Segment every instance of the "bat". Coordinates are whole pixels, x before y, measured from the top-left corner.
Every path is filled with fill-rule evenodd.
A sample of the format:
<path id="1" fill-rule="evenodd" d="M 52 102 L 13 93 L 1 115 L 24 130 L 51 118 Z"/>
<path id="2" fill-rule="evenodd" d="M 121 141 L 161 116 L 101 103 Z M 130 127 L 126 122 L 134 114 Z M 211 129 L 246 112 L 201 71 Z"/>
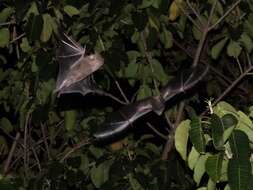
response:
<path id="1" fill-rule="evenodd" d="M 94 133 L 93 136 L 95 141 L 99 142 L 103 142 L 112 140 L 116 139 L 126 133 L 130 128 L 135 121 L 145 115 L 152 111 L 159 115 L 161 115 L 164 110 L 164 105 L 166 101 L 168 101 L 177 95 L 183 93 L 191 88 L 197 84 L 206 74 L 210 67 L 206 67 L 204 70 L 198 67 L 194 67 L 191 71 L 187 73 L 181 72 L 180 75 L 173 80 L 168 83 L 165 87 L 160 90 L 160 94 L 156 96 L 152 96 L 129 105 L 123 107 L 119 110 L 110 114 L 102 125 L 101 130 Z"/>
<path id="2" fill-rule="evenodd" d="M 54 91 L 58 97 L 62 94 L 71 93 L 80 93 L 85 96 L 86 94 L 94 91 L 95 89 L 94 85 L 95 83 L 91 76 L 91 74 L 98 70 L 104 63 L 104 60 L 101 55 L 97 54 L 97 53 L 89 55 L 85 55 L 85 46 L 84 49 L 81 45 L 65 34 L 63 34 L 60 44 L 59 48 L 57 49 L 56 56 L 59 63 L 59 71 L 56 83 L 56 88 Z"/>
<path id="3" fill-rule="evenodd" d="M 95 141 L 100 142 L 112 140 L 124 134 L 132 125 L 136 120 L 153 111 L 160 116 L 165 108 L 165 103 L 177 95 L 183 93 L 197 84 L 206 74 L 209 68 L 208 65 L 205 69 L 198 67 L 193 68 L 187 72 L 180 72 L 179 76 L 177 77 L 160 90 L 160 94 L 156 96 L 152 96 L 123 107 L 119 110 L 110 114 L 102 125 L 101 130 L 94 133 L 93 136 Z M 107 93 L 97 88 L 91 75 L 104 64 L 103 58 L 98 54 L 86 55 L 83 47 L 65 34 L 63 34 L 60 46 L 57 50 L 57 57 L 59 64 L 59 71 L 57 79 L 55 92 L 60 96 L 61 94 L 72 93 L 81 93 L 84 97 L 87 93 L 94 92 L 105 96 Z"/>

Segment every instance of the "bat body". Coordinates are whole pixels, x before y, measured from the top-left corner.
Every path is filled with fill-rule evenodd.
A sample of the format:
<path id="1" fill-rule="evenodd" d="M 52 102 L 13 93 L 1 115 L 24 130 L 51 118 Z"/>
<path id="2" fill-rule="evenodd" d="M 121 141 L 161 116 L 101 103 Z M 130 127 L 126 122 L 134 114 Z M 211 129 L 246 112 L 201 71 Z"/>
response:
<path id="1" fill-rule="evenodd" d="M 61 95 L 59 94 L 78 92 L 84 95 L 92 91 L 89 87 L 92 87 L 91 82 L 93 80 L 88 77 L 102 66 L 104 62 L 103 58 L 99 54 L 85 55 L 85 49 L 76 42 L 66 35 L 64 33 L 61 42 L 60 46 L 57 51 L 57 59 L 59 63 L 59 73 L 57 79 L 55 92 L 57 92 L 59 97 Z"/>

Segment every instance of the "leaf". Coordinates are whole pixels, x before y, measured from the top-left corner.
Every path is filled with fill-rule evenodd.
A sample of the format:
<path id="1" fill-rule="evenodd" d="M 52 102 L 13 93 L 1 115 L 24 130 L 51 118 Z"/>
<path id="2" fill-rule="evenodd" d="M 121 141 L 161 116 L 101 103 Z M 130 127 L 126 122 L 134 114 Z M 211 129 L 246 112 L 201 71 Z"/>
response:
<path id="1" fill-rule="evenodd" d="M 218 182 L 220 180 L 221 172 L 223 157 L 223 153 L 218 153 L 220 154 L 213 155 L 208 157 L 206 161 L 206 171 L 211 179 L 212 179 L 213 182 Z"/>
<path id="2" fill-rule="evenodd" d="M 251 177 L 251 165 L 249 159 L 243 160 L 239 160 L 234 158 L 234 159 L 229 160 L 228 167 L 228 182 L 231 189 L 232 190 L 247 190 L 248 188 L 249 181 Z"/>
<path id="3" fill-rule="evenodd" d="M 234 130 L 229 139 L 229 143 L 233 154 L 233 158 L 247 160 L 249 157 L 250 152 L 249 141 L 248 136 L 242 131 L 238 130 Z"/>
<path id="4" fill-rule="evenodd" d="M 0 31 L 0 47 L 2 48 L 8 45 L 10 40 L 10 33 L 8 28 L 1 28 Z"/>
<path id="5" fill-rule="evenodd" d="M 80 13 L 80 11 L 76 8 L 70 5 L 66 5 L 65 7 L 64 5 L 64 11 L 67 15 L 71 17 L 77 15 L 81 14 Z"/>
<path id="6" fill-rule="evenodd" d="M 225 128 L 225 130 L 223 134 L 223 139 L 224 143 L 227 141 L 234 129 L 238 123 L 238 121 L 236 117 L 234 115 L 230 114 L 227 114 L 225 115 L 221 118 L 224 126 Z"/>
<path id="7" fill-rule="evenodd" d="M 198 117 L 194 117 L 193 119 L 192 117 L 192 120 L 190 124 L 191 128 L 190 129 L 190 137 L 191 141 L 193 144 L 196 150 L 200 153 L 204 153 L 205 151 L 205 143 L 204 134 L 201 126 L 201 122 L 199 118 Z"/>
<path id="8" fill-rule="evenodd" d="M 214 147 L 218 150 L 222 150 L 224 148 L 223 145 L 224 144 L 223 137 L 223 133 L 225 129 L 225 128 L 221 119 L 220 117 L 215 114 L 212 114 L 211 117 L 211 125 L 212 135 Z"/>
<path id="9" fill-rule="evenodd" d="M 182 158 L 182 159 L 186 161 L 187 157 L 187 145 L 189 133 L 190 125 L 190 120 L 184 120 L 186 121 L 182 121 L 176 129 L 175 134 L 175 147 L 177 151 L 178 151 Z"/>
<path id="10" fill-rule="evenodd" d="M 209 178 L 207 186 L 207 190 L 216 190 L 216 184 L 217 183 L 213 182 L 211 178 Z"/>
<path id="11" fill-rule="evenodd" d="M 228 103 L 223 101 L 220 102 L 215 106 L 213 110 L 215 114 L 216 114 L 220 117 L 224 116 L 226 114 L 230 114 L 235 115 L 237 112 L 235 108 Z"/>
<path id="12" fill-rule="evenodd" d="M 94 146 L 90 146 L 89 149 L 89 150 L 93 156 L 97 159 L 98 159 L 103 156 L 104 152 L 104 150 L 100 148 L 98 148 Z"/>
<path id="13" fill-rule="evenodd" d="M 2 10 L 0 13 L 0 21 L 1 23 L 6 22 L 9 17 L 14 13 L 14 9 L 11 7 L 7 7 L 3 9 Z"/>
<path id="14" fill-rule="evenodd" d="M 50 38 L 52 34 L 53 30 L 52 23 L 53 25 L 52 21 L 52 17 L 48 14 L 43 14 L 43 27 L 40 38 L 42 42 L 47 42 Z"/>
<path id="15" fill-rule="evenodd" d="M 4 117 L 0 119 L 0 125 L 2 130 L 6 132 L 5 133 L 9 134 L 12 130 L 13 132 L 13 127 L 10 121 L 5 117 Z"/>
<path id="16" fill-rule="evenodd" d="M 167 49 L 171 48 L 173 45 L 173 36 L 171 32 L 164 27 L 163 26 L 163 31 L 160 35 L 160 39 L 163 44 L 164 44 L 164 48 Z"/>
<path id="17" fill-rule="evenodd" d="M 109 178 L 109 174 L 110 168 L 113 162 L 112 160 L 107 160 L 109 161 L 106 161 L 102 163 L 97 167 L 93 167 L 91 170 L 91 179 L 96 188 L 100 188 Z"/>
<path id="18" fill-rule="evenodd" d="M 251 52 L 253 48 L 253 42 L 251 38 L 245 33 L 243 33 L 240 38 L 239 40 L 243 45 L 246 49 L 248 53 L 252 53 Z"/>
<path id="19" fill-rule="evenodd" d="M 144 84 L 140 87 L 140 88 L 137 95 L 137 100 L 141 100 L 147 97 L 152 96 L 152 91 L 150 87 L 148 85 Z"/>
<path id="20" fill-rule="evenodd" d="M 217 59 L 218 58 L 226 43 L 228 39 L 227 37 L 221 40 L 212 47 L 211 52 L 211 56 L 213 59 Z"/>
<path id="21" fill-rule="evenodd" d="M 138 8 L 143 9 L 147 8 L 151 6 L 155 0 L 142 0 L 142 4 L 138 6 Z"/>
<path id="22" fill-rule="evenodd" d="M 31 15 L 28 20 L 28 22 L 25 28 L 27 36 L 29 40 L 34 41 L 40 39 L 40 37 L 42 29 L 43 23 L 43 19 L 41 15 L 37 15 L 31 14 Z"/>
<path id="23" fill-rule="evenodd" d="M 135 78 L 138 71 L 139 65 L 135 63 L 130 63 L 130 65 L 129 63 L 125 69 L 124 76 L 127 78 Z"/>
<path id="24" fill-rule="evenodd" d="M 179 6 L 181 6 L 183 1 L 181 0 L 174 0 L 171 4 L 169 8 L 169 20 L 171 21 L 175 21 L 177 19 L 181 12 Z"/>
<path id="25" fill-rule="evenodd" d="M 232 57 L 237 58 L 240 54 L 242 49 L 239 43 L 232 40 L 231 40 L 228 45 L 227 48 L 227 54 Z"/>
<path id="26" fill-rule="evenodd" d="M 128 176 L 130 185 L 132 186 L 130 187 L 134 190 L 144 190 L 144 189 L 138 181 L 138 180 L 133 177 L 133 174 L 129 174 Z"/>
<path id="27" fill-rule="evenodd" d="M 239 122 L 237 126 L 237 130 L 238 129 L 244 132 L 248 137 L 251 142 L 253 142 L 253 124 L 251 120 L 247 115 L 240 111 L 237 112 L 239 116 Z"/>
<path id="28" fill-rule="evenodd" d="M 194 178 L 194 180 L 197 184 L 198 186 L 200 182 L 203 175 L 204 175 L 205 171 L 205 164 L 208 157 L 208 155 L 201 155 L 198 160 L 194 169 L 193 180 Z"/>
<path id="29" fill-rule="evenodd" d="M 22 41 L 20 45 L 22 51 L 26 53 L 32 50 L 31 46 L 30 46 L 27 38 L 25 37 L 21 39 L 23 40 Z"/>
<path id="30" fill-rule="evenodd" d="M 155 77 L 163 84 L 161 85 L 166 85 L 168 81 L 168 77 L 165 72 L 162 66 L 158 60 L 154 59 L 152 59 L 153 74 L 156 75 L 153 77 Z"/>
<path id="31" fill-rule="evenodd" d="M 65 128 L 69 131 L 73 131 L 75 128 L 77 118 L 77 114 L 76 110 L 71 110 L 67 111 L 64 111 L 64 120 Z"/>
<path id="32" fill-rule="evenodd" d="M 195 146 L 192 146 L 192 148 L 189 154 L 188 159 L 188 165 L 191 170 L 193 170 L 200 156 L 199 152 L 193 147 Z"/>

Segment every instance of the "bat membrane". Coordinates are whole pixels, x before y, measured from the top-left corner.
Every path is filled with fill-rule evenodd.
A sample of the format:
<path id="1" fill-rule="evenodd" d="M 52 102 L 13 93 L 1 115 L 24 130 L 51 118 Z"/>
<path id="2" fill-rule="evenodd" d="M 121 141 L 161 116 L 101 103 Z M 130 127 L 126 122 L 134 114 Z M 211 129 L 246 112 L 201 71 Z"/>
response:
<path id="1" fill-rule="evenodd" d="M 60 43 L 60 47 L 58 48 L 56 53 L 57 59 L 59 63 L 59 71 L 57 79 L 55 92 L 59 95 L 65 93 L 80 93 L 84 95 L 92 91 L 91 89 L 92 85 L 92 81 L 95 83 L 91 78 L 90 80 L 90 75 L 100 68 L 104 62 L 103 58 L 98 54 L 85 55 L 85 49 L 81 45 L 65 34 L 63 34 L 63 38 Z"/>
<path id="2" fill-rule="evenodd" d="M 165 102 L 169 100 L 178 94 L 183 93 L 197 84 L 206 74 L 209 68 L 207 66 L 204 70 L 199 68 L 193 68 L 190 72 L 184 73 L 186 72 L 181 72 L 181 74 L 173 80 L 168 83 L 165 87 L 160 90 L 160 95 L 156 96 L 152 96 L 143 100 L 134 103 L 123 107 L 119 110 L 109 115 L 106 119 L 102 126 L 101 130 L 93 134 L 97 142 L 106 142 L 112 140 L 121 136 L 129 129 L 136 120 L 152 111 L 159 115 L 161 115 L 164 109 Z"/>

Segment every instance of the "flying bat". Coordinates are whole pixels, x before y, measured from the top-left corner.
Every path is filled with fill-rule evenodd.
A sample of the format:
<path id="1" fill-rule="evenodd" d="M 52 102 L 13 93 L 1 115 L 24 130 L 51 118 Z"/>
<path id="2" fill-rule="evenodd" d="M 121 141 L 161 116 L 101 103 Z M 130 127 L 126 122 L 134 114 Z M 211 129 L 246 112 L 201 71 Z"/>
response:
<path id="1" fill-rule="evenodd" d="M 70 37 L 63 33 L 59 48 L 57 50 L 56 55 L 59 65 L 59 71 L 56 84 L 56 88 L 54 92 L 57 93 L 58 97 L 62 94 L 71 93 L 80 93 L 85 96 L 86 94 L 94 91 L 95 89 L 94 85 L 95 83 L 91 76 L 91 74 L 98 70 L 104 63 L 104 60 L 101 55 L 97 54 L 86 55 L 85 48 L 75 41 Z"/>
<path id="2" fill-rule="evenodd" d="M 153 96 L 147 98 L 125 106 L 108 116 L 102 126 L 100 131 L 94 133 L 93 136 L 95 141 L 103 141 L 112 140 L 124 134 L 132 125 L 136 120 L 152 111 L 159 115 L 161 115 L 165 107 L 165 103 L 177 95 L 183 93 L 197 84 L 206 74 L 209 68 L 209 66 L 202 68 L 198 66 L 190 69 L 186 72 L 180 72 L 179 76 L 174 79 L 161 89 L 159 95 Z M 85 55 L 85 49 L 71 38 L 65 34 L 63 35 L 60 46 L 57 50 L 57 57 L 59 64 L 59 71 L 57 79 L 55 92 L 60 96 L 61 94 L 72 93 L 80 93 L 84 96 L 88 93 L 93 92 L 106 95 L 106 93 L 96 87 L 93 79 L 91 75 L 103 65 L 104 61 L 100 54 Z"/>
<path id="3" fill-rule="evenodd" d="M 132 125 L 136 120 L 152 111 L 159 115 L 161 115 L 164 110 L 164 106 L 166 101 L 168 101 L 177 95 L 183 93 L 191 88 L 197 84 L 206 74 L 209 69 L 209 65 L 205 69 L 198 67 L 193 68 L 189 71 L 187 73 L 181 72 L 180 75 L 173 80 L 168 83 L 165 87 L 160 90 L 160 94 L 156 96 L 152 96 L 147 98 L 125 106 L 119 110 L 110 114 L 102 125 L 101 130 L 94 133 L 93 136 L 95 141 L 99 142 L 103 142 L 113 140 L 121 136 L 129 130 Z"/>

